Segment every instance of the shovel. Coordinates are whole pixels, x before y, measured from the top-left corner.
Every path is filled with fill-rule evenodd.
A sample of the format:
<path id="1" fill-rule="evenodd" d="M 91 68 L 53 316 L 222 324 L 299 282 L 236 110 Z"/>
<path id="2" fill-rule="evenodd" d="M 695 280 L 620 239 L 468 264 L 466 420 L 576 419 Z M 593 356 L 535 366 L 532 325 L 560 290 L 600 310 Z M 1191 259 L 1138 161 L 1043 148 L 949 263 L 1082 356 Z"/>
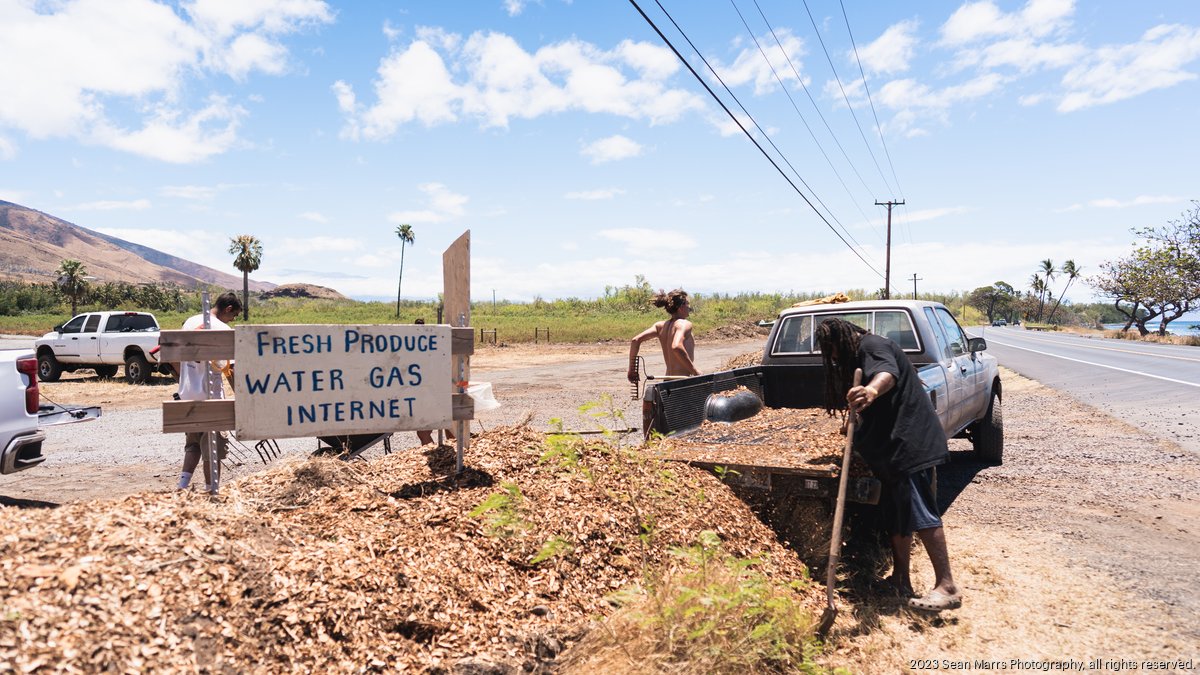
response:
<path id="1" fill-rule="evenodd" d="M 856 423 L 856 415 L 853 409 L 848 409 L 846 436 L 833 522 L 830 552 L 826 573 L 827 605 L 823 612 L 817 631 L 822 638 L 827 635 L 837 616 L 837 609 L 835 601 L 836 571 L 840 560 L 842 529 L 853 441 Z M 862 378 L 862 369 L 856 369 L 853 380 L 853 386 L 860 386 Z"/>

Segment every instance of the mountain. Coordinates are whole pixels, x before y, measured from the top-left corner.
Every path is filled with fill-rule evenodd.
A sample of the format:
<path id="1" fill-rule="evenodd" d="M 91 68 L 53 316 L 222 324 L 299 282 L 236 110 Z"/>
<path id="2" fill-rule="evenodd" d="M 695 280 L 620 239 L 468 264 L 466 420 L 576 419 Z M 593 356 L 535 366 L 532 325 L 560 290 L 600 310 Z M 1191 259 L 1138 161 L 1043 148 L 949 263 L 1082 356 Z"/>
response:
<path id="1" fill-rule="evenodd" d="M 173 283 L 188 288 L 209 284 L 235 290 L 243 288 L 241 275 L 223 272 L 137 244 L 91 230 L 27 207 L 0 200 L 0 279 L 40 282 L 53 281 L 62 259 L 82 260 L 88 273 L 99 283 L 123 281 L 133 283 Z M 276 284 L 251 280 L 249 286 L 252 291 L 265 291 L 274 288 Z"/>

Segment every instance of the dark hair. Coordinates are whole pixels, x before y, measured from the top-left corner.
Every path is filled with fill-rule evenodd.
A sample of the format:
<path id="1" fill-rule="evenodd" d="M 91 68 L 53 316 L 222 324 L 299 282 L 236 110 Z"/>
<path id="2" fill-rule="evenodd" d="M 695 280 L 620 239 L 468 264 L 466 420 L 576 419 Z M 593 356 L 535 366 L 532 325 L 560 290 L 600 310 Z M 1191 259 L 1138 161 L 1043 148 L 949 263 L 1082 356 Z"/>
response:
<path id="1" fill-rule="evenodd" d="M 232 292 L 226 292 L 218 297 L 215 304 L 215 308 L 217 312 L 230 308 L 235 312 L 240 312 L 242 309 L 242 304 L 236 293 Z"/>
<path id="2" fill-rule="evenodd" d="M 828 318 L 815 328 L 814 336 L 821 352 L 825 373 L 824 406 L 827 412 L 831 414 L 846 407 L 846 396 L 852 385 L 854 373 L 857 367 L 857 352 L 862 336 L 868 332 L 854 324 L 838 318 Z"/>
<path id="3" fill-rule="evenodd" d="M 688 303 L 688 293 L 678 288 L 666 293 L 660 289 L 654 298 L 653 304 L 657 307 L 662 307 L 670 314 L 675 314 L 683 305 Z"/>
<path id="4" fill-rule="evenodd" d="M 422 318 L 418 318 L 416 319 L 415 319 L 414 323 L 418 325 L 424 325 L 426 321 Z"/>

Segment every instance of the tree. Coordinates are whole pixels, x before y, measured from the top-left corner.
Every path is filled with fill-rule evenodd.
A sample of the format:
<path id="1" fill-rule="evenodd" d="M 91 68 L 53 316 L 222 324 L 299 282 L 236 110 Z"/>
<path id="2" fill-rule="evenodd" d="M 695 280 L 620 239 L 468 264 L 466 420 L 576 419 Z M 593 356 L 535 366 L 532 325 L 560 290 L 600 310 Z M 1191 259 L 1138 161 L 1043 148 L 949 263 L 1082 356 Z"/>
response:
<path id="1" fill-rule="evenodd" d="M 243 321 L 248 320 L 248 275 L 259 268 L 262 255 L 262 244 L 257 238 L 251 235 L 240 235 L 233 238 L 228 252 L 236 256 L 232 265 L 243 273 Z"/>
<path id="2" fill-rule="evenodd" d="M 1047 320 L 1048 322 L 1052 320 L 1065 294 L 1075 279 L 1079 277 L 1081 273 L 1081 269 L 1072 259 L 1065 261 L 1060 271 L 1067 277 L 1067 281 L 1053 307 Z"/>
<path id="3" fill-rule="evenodd" d="M 1041 320 L 1041 309 L 1046 288 L 1046 284 L 1040 273 L 1034 273 L 1030 279 L 1029 287 L 1038 299 L 1038 310 L 1036 316 L 1037 320 Z"/>
<path id="4" fill-rule="evenodd" d="M 1041 321 L 1043 316 L 1046 299 L 1051 296 L 1052 292 L 1050 283 L 1054 278 L 1057 273 L 1055 265 L 1051 259 L 1047 258 L 1040 262 L 1040 270 L 1043 280 L 1042 291 L 1039 300 L 1038 320 Z"/>
<path id="5" fill-rule="evenodd" d="M 1157 317 L 1160 321 L 1157 332 L 1165 336 L 1169 324 L 1200 304 L 1200 202 L 1193 202 L 1193 208 L 1179 220 L 1171 221 L 1162 228 L 1141 228 L 1132 231 L 1145 242 L 1126 257 L 1101 264 L 1101 274 L 1088 282 L 1102 294 L 1114 300 L 1114 308 L 1130 319 L 1127 325 L 1136 324 L 1141 335 L 1149 334 L 1146 323 Z"/>
<path id="6" fill-rule="evenodd" d="M 992 322 L 999 316 L 1004 318 L 1011 310 L 1012 302 L 1016 294 L 1012 286 L 1002 281 L 997 281 L 993 285 L 980 287 L 971 292 L 968 298 L 968 303 L 986 315 L 988 324 Z"/>
<path id="7" fill-rule="evenodd" d="M 80 260 L 63 259 L 57 271 L 57 285 L 60 291 L 71 299 L 71 315 L 73 316 L 77 313 L 78 301 L 87 290 L 88 284 L 86 280 L 87 272 L 86 268 Z"/>
<path id="8" fill-rule="evenodd" d="M 401 293 L 403 273 L 405 248 L 407 244 L 413 244 L 415 239 L 414 231 L 411 225 L 407 224 L 402 224 L 397 226 L 395 232 L 402 244 L 402 253 L 398 287 L 396 311 L 396 318 L 400 319 L 400 311 Z"/>

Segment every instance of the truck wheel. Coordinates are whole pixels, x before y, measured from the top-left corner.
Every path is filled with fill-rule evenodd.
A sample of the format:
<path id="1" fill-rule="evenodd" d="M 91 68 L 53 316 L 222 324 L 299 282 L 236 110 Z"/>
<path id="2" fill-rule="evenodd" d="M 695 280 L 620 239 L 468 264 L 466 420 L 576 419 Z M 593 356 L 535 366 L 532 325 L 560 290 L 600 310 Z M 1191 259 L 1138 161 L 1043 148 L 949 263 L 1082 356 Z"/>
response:
<path id="1" fill-rule="evenodd" d="M 104 365 L 102 366 L 95 366 L 94 369 L 95 373 L 101 378 L 106 379 L 110 379 L 116 376 L 119 367 L 115 365 Z"/>
<path id="2" fill-rule="evenodd" d="M 141 384 L 146 382 L 149 376 L 150 371 L 148 362 L 144 355 L 139 352 L 135 352 L 128 355 L 125 360 L 125 378 L 128 383 L 133 384 Z"/>
<path id="3" fill-rule="evenodd" d="M 973 446 L 977 457 L 983 461 L 998 465 L 1002 463 L 1004 442 L 1001 396 L 998 392 L 993 391 L 992 396 L 986 416 L 976 424 L 972 437 Z"/>
<path id="4" fill-rule="evenodd" d="M 54 382 L 58 381 L 62 372 L 62 367 L 52 353 L 48 352 L 38 356 L 38 379 L 43 382 Z"/>

